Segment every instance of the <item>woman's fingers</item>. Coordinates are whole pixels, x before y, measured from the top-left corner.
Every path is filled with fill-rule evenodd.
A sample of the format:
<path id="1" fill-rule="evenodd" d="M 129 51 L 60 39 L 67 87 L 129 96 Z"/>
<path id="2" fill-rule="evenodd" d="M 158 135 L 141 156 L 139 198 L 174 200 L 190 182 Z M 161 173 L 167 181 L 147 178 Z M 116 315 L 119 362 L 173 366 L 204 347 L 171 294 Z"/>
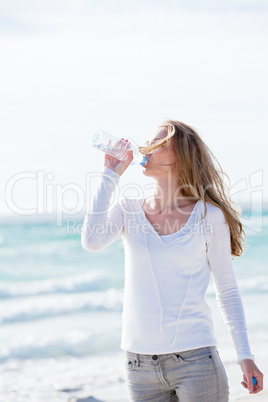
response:
<path id="1" fill-rule="evenodd" d="M 255 376 L 257 383 L 256 381 L 256 385 L 254 387 L 254 392 L 252 393 L 257 393 L 263 390 L 263 375 L 262 373 L 258 374 L 257 373 L 253 375 Z"/>
<path id="2" fill-rule="evenodd" d="M 252 359 L 242 359 L 240 363 L 241 368 L 243 373 L 243 380 L 241 383 L 243 387 L 248 389 L 250 394 L 255 394 L 260 392 L 263 388 L 263 375 L 262 373 Z M 255 377 L 256 383 L 254 386 L 253 382 L 253 377 Z"/>
<path id="3" fill-rule="evenodd" d="M 127 149 L 130 149 L 131 145 L 128 141 L 122 138 L 122 139 L 116 142 L 115 146 L 118 150 L 118 157 L 121 153 L 120 157 L 123 156 L 125 160 L 120 160 L 107 154 L 105 154 L 105 161 L 104 166 L 109 168 L 111 169 L 120 175 L 122 175 L 127 168 L 130 164 L 133 159 L 133 151 Z"/>
<path id="4" fill-rule="evenodd" d="M 241 385 L 245 388 L 249 390 L 249 393 L 254 394 L 256 394 L 263 390 L 263 375 L 259 376 L 256 373 L 254 376 L 248 377 L 248 381 L 245 375 L 243 376 L 243 380 L 241 383 Z M 255 380 L 253 384 L 253 378 L 255 378 L 256 382 Z M 259 377 L 259 379 L 257 378 Z M 250 380 L 251 378 L 251 382 Z"/>
<path id="5" fill-rule="evenodd" d="M 247 381 L 248 387 L 250 393 L 253 392 L 253 383 L 252 378 L 253 377 L 249 376 Z"/>

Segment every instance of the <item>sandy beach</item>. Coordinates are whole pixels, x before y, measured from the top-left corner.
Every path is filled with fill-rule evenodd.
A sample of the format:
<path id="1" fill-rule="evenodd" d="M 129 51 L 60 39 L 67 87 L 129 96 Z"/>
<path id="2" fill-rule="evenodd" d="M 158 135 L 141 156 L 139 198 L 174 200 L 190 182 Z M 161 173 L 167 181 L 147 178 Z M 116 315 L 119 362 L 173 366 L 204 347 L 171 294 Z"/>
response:
<path id="1" fill-rule="evenodd" d="M 69 402 L 92 402 L 96 401 L 107 402 L 127 402 L 128 400 L 124 376 L 124 358 L 123 353 L 119 353 L 100 356 L 81 358 L 70 358 L 34 360 L 28 360 L 24 362 L 20 362 L 14 360 L 0 366 L 0 373 L 1 379 L 0 392 L 4 402 L 58 402 L 62 401 Z M 240 385 L 241 378 L 240 369 L 238 364 L 225 364 L 229 380 L 230 390 L 230 401 L 239 401 L 244 402 L 256 400 L 261 401 L 268 401 L 268 391 L 266 390 L 257 395 L 249 395 L 245 389 Z M 264 359 L 259 362 L 263 369 L 267 369 L 267 364 Z"/>

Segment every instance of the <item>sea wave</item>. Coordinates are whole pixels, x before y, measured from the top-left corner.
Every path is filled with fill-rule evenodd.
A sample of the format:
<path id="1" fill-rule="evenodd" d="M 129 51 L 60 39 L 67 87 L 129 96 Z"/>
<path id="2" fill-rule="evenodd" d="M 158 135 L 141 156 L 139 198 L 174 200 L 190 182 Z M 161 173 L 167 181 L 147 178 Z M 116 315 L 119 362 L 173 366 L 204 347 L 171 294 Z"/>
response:
<path id="1" fill-rule="evenodd" d="M 0 323 L 3 324 L 19 322 L 31 321 L 44 318 L 64 315 L 68 315 L 88 311 L 121 311 L 123 304 L 123 290 L 114 289 L 110 289 L 103 292 L 94 292 L 79 294 L 72 294 L 66 295 L 62 294 L 54 295 L 44 295 L 33 298 L 12 299 L 5 302 L 4 307 L 0 312 Z"/>
<path id="2" fill-rule="evenodd" d="M 108 285 L 107 274 L 103 272 L 99 271 L 75 276 L 62 278 L 58 278 L 36 281 L 22 282 L 4 283 L 0 284 L 0 297 L 1 299 L 27 296 L 34 296 L 46 294 L 61 293 L 74 293 L 101 290 Z"/>
<path id="3" fill-rule="evenodd" d="M 241 278 L 238 280 L 238 284 L 239 290 L 242 295 L 257 294 L 264 294 L 268 293 L 268 276 L 262 275 L 258 275 L 260 276 L 252 276 L 249 278 Z M 211 281 L 208 287 L 206 295 L 209 297 L 214 297 L 215 295 L 215 289 L 212 281 Z"/>
<path id="4" fill-rule="evenodd" d="M 258 294 L 259 293 L 267 293 L 268 291 L 268 277 L 263 275 L 255 277 L 253 276 L 249 278 L 245 279 L 239 281 L 239 288 L 242 294 L 243 293 L 250 294 L 254 293 Z"/>
<path id="5" fill-rule="evenodd" d="M 117 328 L 106 333 L 104 332 L 92 332 L 90 333 L 79 330 L 74 330 L 58 333 L 55 331 L 41 335 L 31 334 L 14 339 L 0 346 L 0 363 L 3 363 L 11 359 L 17 359 L 22 360 L 47 358 L 65 356 L 84 356 L 106 351 L 110 351 L 114 349 L 118 349 L 118 345 L 120 341 L 121 333 L 121 329 Z"/>
<path id="6" fill-rule="evenodd" d="M 243 224 L 247 234 L 249 236 L 259 235 L 260 234 L 267 233 L 268 220 L 268 216 L 266 215 L 261 215 L 255 216 L 257 215 L 254 215 L 250 216 L 246 216 L 241 219 L 242 224 Z"/>

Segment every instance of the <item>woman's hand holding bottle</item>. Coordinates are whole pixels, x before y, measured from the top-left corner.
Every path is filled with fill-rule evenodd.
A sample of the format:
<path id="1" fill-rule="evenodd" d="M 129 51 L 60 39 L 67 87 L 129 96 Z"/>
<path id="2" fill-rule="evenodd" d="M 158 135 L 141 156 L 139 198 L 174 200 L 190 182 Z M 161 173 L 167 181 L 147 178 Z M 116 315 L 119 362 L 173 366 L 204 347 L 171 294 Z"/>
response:
<path id="1" fill-rule="evenodd" d="M 127 153 L 127 157 L 126 159 L 122 161 L 108 154 L 105 154 L 104 159 L 104 166 L 112 170 L 121 176 L 130 164 L 133 159 L 133 152 L 132 150 L 125 152 Z M 126 144 L 129 145 L 130 149 L 130 145 L 128 142 L 128 140 L 124 140 L 122 137 L 116 144 L 116 145 L 120 150 L 120 148 L 124 149 L 126 148 Z"/>

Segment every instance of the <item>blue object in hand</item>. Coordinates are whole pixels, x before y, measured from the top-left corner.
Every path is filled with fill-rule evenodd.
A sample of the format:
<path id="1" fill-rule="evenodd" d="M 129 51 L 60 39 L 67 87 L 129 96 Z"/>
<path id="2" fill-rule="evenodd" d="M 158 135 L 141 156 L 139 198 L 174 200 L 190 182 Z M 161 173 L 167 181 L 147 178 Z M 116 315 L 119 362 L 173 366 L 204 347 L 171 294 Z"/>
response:
<path id="1" fill-rule="evenodd" d="M 253 383 L 253 385 L 254 387 L 257 383 L 257 381 L 255 377 L 252 377 Z"/>

